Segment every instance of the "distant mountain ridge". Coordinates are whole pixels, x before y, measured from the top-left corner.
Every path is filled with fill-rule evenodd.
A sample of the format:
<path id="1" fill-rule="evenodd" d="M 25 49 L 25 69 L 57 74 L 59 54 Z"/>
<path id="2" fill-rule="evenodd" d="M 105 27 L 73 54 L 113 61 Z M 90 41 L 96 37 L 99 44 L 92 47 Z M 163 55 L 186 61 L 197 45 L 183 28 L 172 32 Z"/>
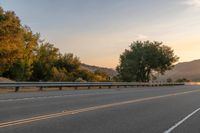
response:
<path id="1" fill-rule="evenodd" d="M 176 64 L 174 68 L 171 70 L 166 72 L 165 75 L 159 76 L 157 80 L 160 81 L 165 81 L 169 78 L 170 78 L 174 81 L 181 78 L 185 78 L 190 80 L 193 81 L 200 81 L 200 59 L 198 60 L 196 60 L 188 62 L 183 62 Z M 115 76 L 117 75 L 117 71 L 113 70 L 115 69 L 110 68 L 95 66 L 93 65 L 81 64 L 81 69 L 84 69 L 93 72 L 98 69 L 106 73 L 111 77 Z M 11 80 L 1 77 L 0 78 L 0 82 L 10 81 Z"/>
<path id="2" fill-rule="evenodd" d="M 191 81 L 200 81 L 200 59 L 198 60 L 196 60 L 188 62 L 181 62 L 175 65 L 175 66 L 172 70 L 168 71 L 163 75 L 158 76 L 157 80 L 160 81 L 165 81 L 169 78 L 170 78 L 174 81 L 178 79 L 185 78 Z M 99 69 L 104 72 L 108 74 L 108 75 L 112 77 L 117 75 L 117 71 L 113 70 L 115 69 L 109 68 L 96 66 L 84 64 L 81 64 L 81 68 L 84 69 L 88 70 L 92 72 L 93 72 L 98 69 Z"/>
<path id="3" fill-rule="evenodd" d="M 101 70 L 101 71 L 106 73 L 111 77 L 113 77 L 117 75 L 117 73 L 114 69 L 110 68 L 102 67 L 91 65 L 85 64 L 81 64 L 81 68 L 89 71 L 93 72 L 97 70 Z"/>
<path id="4" fill-rule="evenodd" d="M 171 78 L 172 80 L 176 80 L 181 78 L 185 78 L 190 80 L 193 81 L 200 81 L 200 59 L 198 60 L 191 61 L 189 62 L 185 62 L 179 63 L 176 65 L 175 66 L 172 70 L 166 72 L 165 75 L 161 76 L 158 77 L 158 80 L 163 80 L 161 81 L 165 80 L 166 82 L 166 79 Z"/>

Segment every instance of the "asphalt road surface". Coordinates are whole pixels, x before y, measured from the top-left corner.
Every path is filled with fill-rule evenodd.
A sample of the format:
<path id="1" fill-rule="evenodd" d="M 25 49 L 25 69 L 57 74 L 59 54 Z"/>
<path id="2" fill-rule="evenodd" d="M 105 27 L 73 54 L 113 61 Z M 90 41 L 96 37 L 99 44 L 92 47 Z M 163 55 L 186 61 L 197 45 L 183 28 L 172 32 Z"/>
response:
<path id="1" fill-rule="evenodd" d="M 0 133 L 200 133 L 200 86 L 176 86 L 172 87 L 144 87 L 112 89 L 90 90 L 64 91 L 39 92 L 29 93 L 20 93 L 0 94 Z"/>

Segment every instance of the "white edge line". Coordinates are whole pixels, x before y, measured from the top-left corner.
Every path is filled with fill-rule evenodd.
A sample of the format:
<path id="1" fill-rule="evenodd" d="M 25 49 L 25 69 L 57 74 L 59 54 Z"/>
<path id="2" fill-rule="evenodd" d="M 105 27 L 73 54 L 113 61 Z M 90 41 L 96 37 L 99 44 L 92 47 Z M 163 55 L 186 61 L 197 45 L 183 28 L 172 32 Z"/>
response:
<path id="1" fill-rule="evenodd" d="M 167 130 L 163 132 L 166 133 L 170 133 L 179 126 L 183 123 L 188 119 L 193 116 L 193 115 L 199 111 L 200 111 L 200 108 L 197 109 L 188 115 L 180 121 L 170 128 Z"/>

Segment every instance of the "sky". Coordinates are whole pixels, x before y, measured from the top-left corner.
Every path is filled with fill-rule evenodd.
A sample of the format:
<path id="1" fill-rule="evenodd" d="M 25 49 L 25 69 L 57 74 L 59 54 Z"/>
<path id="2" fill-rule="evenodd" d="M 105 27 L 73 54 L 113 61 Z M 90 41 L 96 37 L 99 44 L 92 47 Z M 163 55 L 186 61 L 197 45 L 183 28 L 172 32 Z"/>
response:
<path id="1" fill-rule="evenodd" d="M 143 41 L 147 40 L 154 41 L 160 41 L 174 49 L 175 54 L 179 56 L 180 58 L 179 62 L 183 62 L 200 59 L 200 0 L 0 0 L 0 4 L 4 10 L 13 10 L 20 17 L 22 24 L 30 26 L 33 32 L 39 32 L 43 40 L 54 44 L 63 53 L 73 53 L 80 58 L 81 62 L 92 65 L 114 68 L 119 64 L 119 57 L 125 49 L 128 49 L 130 44 L 134 41 L 139 40 Z"/>

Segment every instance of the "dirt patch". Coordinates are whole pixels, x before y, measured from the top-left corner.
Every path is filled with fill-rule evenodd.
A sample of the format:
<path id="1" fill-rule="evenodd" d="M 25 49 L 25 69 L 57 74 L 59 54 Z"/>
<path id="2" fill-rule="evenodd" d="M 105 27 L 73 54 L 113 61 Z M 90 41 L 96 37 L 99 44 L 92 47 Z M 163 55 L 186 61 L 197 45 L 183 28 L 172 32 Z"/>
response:
<path id="1" fill-rule="evenodd" d="M 16 82 L 12 80 L 4 77 L 0 77 L 0 82 Z"/>
<path id="2" fill-rule="evenodd" d="M 43 91 L 41 92 L 50 91 L 57 91 L 61 88 L 56 87 L 58 88 L 55 87 L 51 88 L 44 87 L 41 91 L 39 87 L 21 87 L 19 90 L 19 92 L 34 92 Z M 71 90 L 86 90 L 91 89 L 89 90 L 104 89 L 109 89 L 109 87 L 101 87 L 103 88 L 95 87 L 88 87 L 90 88 L 86 87 L 77 87 L 79 88 L 71 87 L 62 87 L 62 90 L 66 90 L 64 91 Z M 0 93 L 10 93 L 15 92 L 15 89 L 13 88 L 0 88 Z M 114 86 L 113 88 L 115 88 Z"/>

